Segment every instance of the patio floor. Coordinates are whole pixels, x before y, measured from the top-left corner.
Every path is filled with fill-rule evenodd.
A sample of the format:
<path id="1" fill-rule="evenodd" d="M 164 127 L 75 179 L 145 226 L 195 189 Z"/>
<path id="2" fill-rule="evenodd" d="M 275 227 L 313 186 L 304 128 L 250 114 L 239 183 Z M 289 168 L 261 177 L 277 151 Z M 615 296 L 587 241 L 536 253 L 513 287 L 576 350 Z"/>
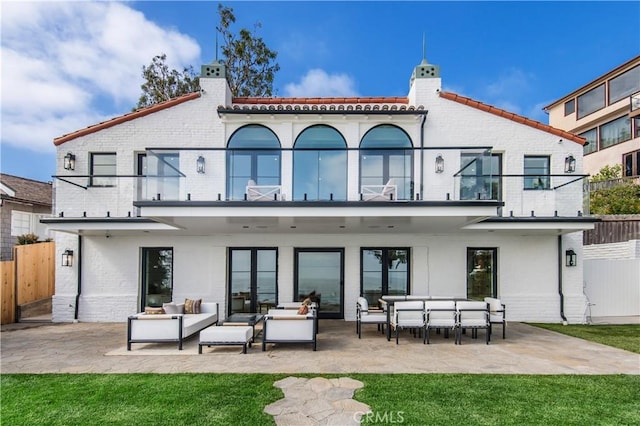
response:
<path id="1" fill-rule="evenodd" d="M 453 336 L 446 340 L 443 335 L 432 335 L 431 345 L 423 345 L 421 340 L 404 331 L 397 346 L 393 339 L 389 343 L 373 324 L 364 327 L 362 339 L 358 339 L 354 323 L 340 320 L 321 320 L 317 352 L 312 352 L 310 345 L 267 345 L 267 351 L 262 352 L 259 340 L 244 356 L 238 346 L 205 348 L 202 355 L 197 354 L 197 336 L 188 339 L 180 352 L 175 344 L 134 344 L 131 352 L 126 351 L 126 323 L 20 324 L 2 326 L 0 355 L 2 373 L 129 373 L 142 372 L 165 373 L 193 372 L 285 373 L 454 373 L 537 374 L 640 374 L 640 355 L 630 352 L 571 337 L 519 323 L 508 323 L 506 340 L 502 340 L 499 326 L 495 331 L 494 338 L 488 346 L 484 343 L 483 331 L 475 341 L 469 335 L 463 336 L 463 345 L 454 345 Z"/>

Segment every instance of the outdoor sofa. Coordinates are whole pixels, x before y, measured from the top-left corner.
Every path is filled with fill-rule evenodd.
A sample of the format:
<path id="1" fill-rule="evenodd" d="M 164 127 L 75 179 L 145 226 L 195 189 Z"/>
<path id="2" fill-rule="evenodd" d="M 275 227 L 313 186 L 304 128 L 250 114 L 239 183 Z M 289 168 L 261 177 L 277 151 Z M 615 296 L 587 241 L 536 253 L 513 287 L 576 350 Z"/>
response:
<path id="1" fill-rule="evenodd" d="M 182 350 L 183 344 L 183 340 L 207 327 L 218 323 L 219 315 L 219 310 L 218 303 L 212 302 L 202 302 L 200 306 L 200 313 L 196 314 L 184 314 L 184 304 L 175 304 L 179 313 L 150 314 L 142 312 L 128 317 L 128 325 L 127 350 L 131 350 L 131 343 L 153 343 L 178 342 L 178 349 Z"/>

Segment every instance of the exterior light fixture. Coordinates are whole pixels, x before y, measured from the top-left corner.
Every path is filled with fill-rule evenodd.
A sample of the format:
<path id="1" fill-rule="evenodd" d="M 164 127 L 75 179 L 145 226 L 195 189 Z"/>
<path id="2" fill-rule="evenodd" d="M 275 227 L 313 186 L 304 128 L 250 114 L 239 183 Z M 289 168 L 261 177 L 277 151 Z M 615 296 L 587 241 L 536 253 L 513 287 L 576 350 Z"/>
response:
<path id="1" fill-rule="evenodd" d="M 570 154 L 565 158 L 565 173 L 574 173 L 576 169 L 576 161 L 574 157 Z"/>
<path id="2" fill-rule="evenodd" d="M 438 155 L 435 160 L 435 172 L 438 173 L 443 173 L 444 171 L 444 160 L 441 154 L 438 154 Z"/>
<path id="3" fill-rule="evenodd" d="M 197 167 L 196 168 L 198 174 L 204 174 L 205 172 L 205 159 L 204 157 L 200 155 L 197 159 L 196 164 Z"/>
<path id="4" fill-rule="evenodd" d="M 73 263 L 73 250 L 67 249 L 62 253 L 62 266 L 72 267 Z"/>
<path id="5" fill-rule="evenodd" d="M 575 252 L 571 249 L 567 250 L 566 250 L 565 254 L 566 258 L 566 266 L 571 267 L 576 266 L 577 264 L 577 256 Z"/>
<path id="6" fill-rule="evenodd" d="M 75 157 L 76 156 L 69 152 L 65 155 L 63 162 L 63 166 L 65 170 L 74 170 L 75 168 Z"/>

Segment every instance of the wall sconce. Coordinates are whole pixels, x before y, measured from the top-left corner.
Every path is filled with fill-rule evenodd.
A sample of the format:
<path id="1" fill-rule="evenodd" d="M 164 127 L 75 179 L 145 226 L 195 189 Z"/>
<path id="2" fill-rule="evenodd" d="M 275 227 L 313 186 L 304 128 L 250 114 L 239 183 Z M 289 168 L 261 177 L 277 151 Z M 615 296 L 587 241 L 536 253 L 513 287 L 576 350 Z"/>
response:
<path id="1" fill-rule="evenodd" d="M 441 154 L 438 154 L 438 155 L 435 160 L 435 172 L 438 173 L 443 173 L 444 171 L 444 160 Z"/>
<path id="2" fill-rule="evenodd" d="M 570 154 L 565 158 L 565 173 L 574 173 L 576 168 L 576 161 L 574 157 Z"/>
<path id="3" fill-rule="evenodd" d="M 67 249 L 62 253 L 62 266 L 66 266 L 71 267 L 73 264 L 73 250 Z"/>
<path id="4" fill-rule="evenodd" d="M 567 250 L 566 250 L 565 254 L 566 258 L 566 266 L 571 267 L 576 266 L 577 264 L 577 256 L 575 252 L 571 249 Z"/>
<path id="5" fill-rule="evenodd" d="M 69 152 L 65 155 L 63 162 L 63 166 L 65 170 L 74 170 L 75 168 L 75 157 L 76 156 Z"/>
<path id="6" fill-rule="evenodd" d="M 199 156 L 197 159 L 196 165 L 197 167 L 197 173 L 200 174 L 204 174 L 205 172 L 205 159 L 203 156 Z"/>

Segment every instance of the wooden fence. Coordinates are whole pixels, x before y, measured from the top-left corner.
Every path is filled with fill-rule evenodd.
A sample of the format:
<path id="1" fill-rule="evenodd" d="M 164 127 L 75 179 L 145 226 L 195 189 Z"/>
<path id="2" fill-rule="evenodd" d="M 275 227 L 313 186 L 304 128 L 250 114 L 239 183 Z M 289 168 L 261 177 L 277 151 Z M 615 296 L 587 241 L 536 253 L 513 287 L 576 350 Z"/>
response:
<path id="1" fill-rule="evenodd" d="M 55 291 L 55 242 L 49 242 L 14 247 L 14 261 L 3 261 L 1 275 L 2 281 L 1 308 L 2 306 L 1 320 L 2 324 L 15 322 L 17 306 L 52 297 Z"/>
<path id="2" fill-rule="evenodd" d="M 602 221 L 595 224 L 594 229 L 585 231 L 583 235 L 583 245 L 600 244 L 622 242 L 635 239 L 640 239 L 640 215 L 612 215 L 610 216 L 598 216 Z"/>

